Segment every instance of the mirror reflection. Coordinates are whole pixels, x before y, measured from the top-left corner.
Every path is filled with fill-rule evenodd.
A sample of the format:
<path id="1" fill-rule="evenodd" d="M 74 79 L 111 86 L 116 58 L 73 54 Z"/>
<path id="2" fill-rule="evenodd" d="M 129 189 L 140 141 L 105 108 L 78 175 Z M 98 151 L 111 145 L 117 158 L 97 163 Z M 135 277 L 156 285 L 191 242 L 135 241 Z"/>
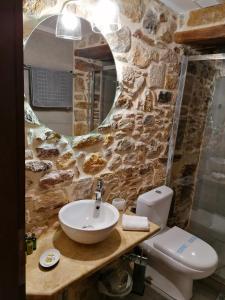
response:
<path id="1" fill-rule="evenodd" d="M 30 105 L 40 121 L 48 127 L 57 132 L 68 136 L 73 135 L 81 135 L 86 134 L 95 129 L 101 124 L 108 114 L 113 104 L 115 96 L 117 84 L 116 68 L 111 50 L 102 34 L 94 33 L 91 29 L 91 25 L 87 20 L 80 18 L 81 22 L 82 40 L 72 40 L 55 37 L 55 32 L 57 16 L 52 16 L 38 25 L 29 38 L 26 43 L 24 51 L 24 74 L 25 96 Z"/>

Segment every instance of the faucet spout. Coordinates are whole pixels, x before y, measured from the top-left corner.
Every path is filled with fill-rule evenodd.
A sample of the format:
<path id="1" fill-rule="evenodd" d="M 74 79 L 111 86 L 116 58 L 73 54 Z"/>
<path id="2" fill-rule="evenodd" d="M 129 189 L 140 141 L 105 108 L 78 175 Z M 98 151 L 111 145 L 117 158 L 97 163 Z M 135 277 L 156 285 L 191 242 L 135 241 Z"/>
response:
<path id="1" fill-rule="evenodd" d="M 99 210 L 101 205 L 102 199 L 103 183 L 104 182 L 100 179 L 99 181 L 98 179 L 97 188 L 95 193 L 96 199 L 95 204 L 95 208 Z"/>
<path id="2" fill-rule="evenodd" d="M 97 191 L 102 192 L 103 188 L 103 180 L 101 179 L 99 179 L 97 183 Z"/>

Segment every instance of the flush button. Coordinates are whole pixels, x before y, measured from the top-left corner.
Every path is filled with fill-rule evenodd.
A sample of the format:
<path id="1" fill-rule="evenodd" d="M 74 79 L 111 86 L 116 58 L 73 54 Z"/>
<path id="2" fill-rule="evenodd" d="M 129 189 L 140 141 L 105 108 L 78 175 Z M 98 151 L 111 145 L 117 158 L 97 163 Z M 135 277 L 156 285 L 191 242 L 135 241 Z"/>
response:
<path id="1" fill-rule="evenodd" d="M 163 193 L 159 190 L 154 191 L 159 194 Z"/>

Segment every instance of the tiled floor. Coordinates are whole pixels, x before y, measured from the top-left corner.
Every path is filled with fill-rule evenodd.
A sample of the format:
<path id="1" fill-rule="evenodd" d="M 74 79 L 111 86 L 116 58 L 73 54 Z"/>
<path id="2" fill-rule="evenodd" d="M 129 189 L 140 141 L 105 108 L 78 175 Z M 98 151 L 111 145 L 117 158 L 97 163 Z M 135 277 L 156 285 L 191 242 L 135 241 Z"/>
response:
<path id="1" fill-rule="evenodd" d="M 194 285 L 194 295 L 192 299 L 193 300 L 225 300 L 225 296 L 223 294 L 219 294 L 219 292 L 214 290 L 206 285 L 200 281 L 196 281 Z M 146 288 L 145 293 L 143 297 L 132 294 L 131 294 L 125 298 L 122 299 L 127 300 L 164 300 L 173 299 L 161 295 L 155 291 L 149 286 L 147 287 Z"/>
<path id="2" fill-rule="evenodd" d="M 194 285 L 193 293 L 193 297 L 192 300 L 217 300 L 217 295 L 218 297 L 219 292 L 213 289 L 206 285 L 201 281 L 196 281 Z"/>
<path id="3" fill-rule="evenodd" d="M 131 294 L 125 298 L 123 299 L 126 300 L 166 300 L 169 298 L 166 298 L 155 291 L 151 288 L 150 287 L 146 287 L 144 296 L 136 296 L 138 295 Z"/>

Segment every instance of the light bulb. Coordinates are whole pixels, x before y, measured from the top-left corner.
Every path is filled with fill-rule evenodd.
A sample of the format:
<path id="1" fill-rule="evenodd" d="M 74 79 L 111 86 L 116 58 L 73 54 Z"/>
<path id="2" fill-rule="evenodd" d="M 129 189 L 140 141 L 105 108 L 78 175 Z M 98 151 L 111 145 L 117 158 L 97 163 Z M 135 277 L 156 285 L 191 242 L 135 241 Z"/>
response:
<path id="1" fill-rule="evenodd" d="M 82 40 L 81 24 L 81 20 L 80 18 L 76 16 L 76 10 L 72 12 L 69 8 L 68 10 L 68 5 L 73 2 L 78 2 L 75 0 L 67 0 L 64 4 L 61 10 L 61 13 L 58 15 L 56 27 L 56 37 L 60 38 L 76 40 Z"/>
<path id="2" fill-rule="evenodd" d="M 79 25 L 77 17 L 72 13 L 68 12 L 65 12 L 62 16 L 61 20 L 62 24 L 63 25 L 65 29 L 69 30 L 73 30 Z"/>
<path id="3" fill-rule="evenodd" d="M 93 8 L 92 21 L 92 25 L 93 31 L 105 33 L 105 34 L 108 33 L 112 32 L 117 31 L 121 28 L 121 26 L 119 18 L 119 9 L 116 3 L 115 3 L 110 0 L 99 0 L 95 6 Z"/>
<path id="4" fill-rule="evenodd" d="M 81 40 L 82 38 L 81 25 L 81 21 L 79 17 L 77 17 L 74 13 L 68 12 L 64 12 L 66 13 L 63 13 L 58 16 L 56 28 L 56 37 L 60 38 L 76 40 Z"/>

